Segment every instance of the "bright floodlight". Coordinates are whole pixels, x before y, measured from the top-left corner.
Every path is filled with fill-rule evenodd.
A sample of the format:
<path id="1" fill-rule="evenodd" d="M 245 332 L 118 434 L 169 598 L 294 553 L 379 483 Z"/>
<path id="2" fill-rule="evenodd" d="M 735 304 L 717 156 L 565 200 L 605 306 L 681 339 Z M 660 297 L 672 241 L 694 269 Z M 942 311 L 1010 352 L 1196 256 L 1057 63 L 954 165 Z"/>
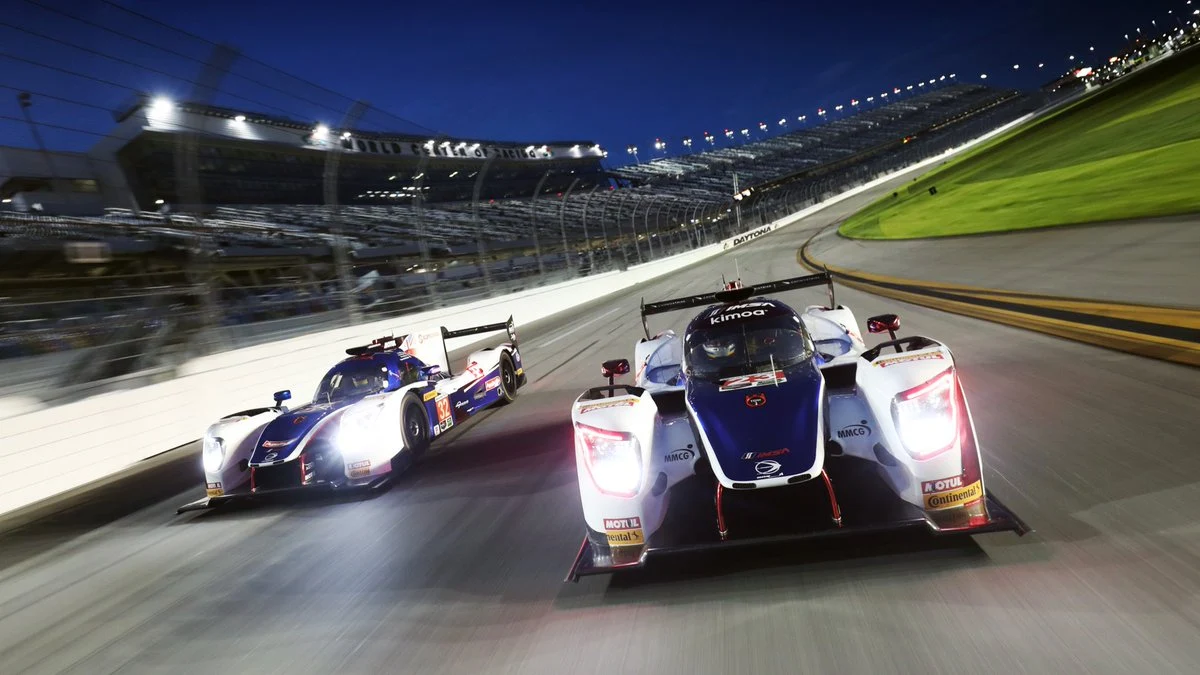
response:
<path id="1" fill-rule="evenodd" d="M 1044 67 L 1044 63 L 1039 63 L 1038 66 L 1039 70 L 1040 69 Z"/>
<path id="2" fill-rule="evenodd" d="M 174 103 L 169 98 L 163 97 L 157 97 L 152 104 L 152 111 L 156 114 L 163 115 L 171 112 L 174 108 Z"/>
<path id="3" fill-rule="evenodd" d="M 323 139 L 327 137 L 329 130 L 326 126 L 322 124 L 318 124 L 314 129 L 313 134 L 313 139 Z"/>
<path id="4" fill-rule="evenodd" d="M 986 73 L 982 74 L 981 73 L 980 79 L 987 79 L 987 77 L 988 77 Z"/>
<path id="5" fill-rule="evenodd" d="M 347 131 L 342 133 L 341 138 L 343 139 L 347 139 L 351 138 L 351 132 Z"/>
<path id="6" fill-rule="evenodd" d="M 244 115 L 235 115 L 235 121 L 240 122 L 245 122 L 246 118 Z"/>
<path id="7" fill-rule="evenodd" d="M 1014 64 L 1013 69 L 1015 70 L 1019 70 L 1019 64 Z"/>
<path id="8" fill-rule="evenodd" d="M 163 205 L 165 202 L 165 200 L 161 199 L 157 199 L 155 202 L 156 205 Z"/>

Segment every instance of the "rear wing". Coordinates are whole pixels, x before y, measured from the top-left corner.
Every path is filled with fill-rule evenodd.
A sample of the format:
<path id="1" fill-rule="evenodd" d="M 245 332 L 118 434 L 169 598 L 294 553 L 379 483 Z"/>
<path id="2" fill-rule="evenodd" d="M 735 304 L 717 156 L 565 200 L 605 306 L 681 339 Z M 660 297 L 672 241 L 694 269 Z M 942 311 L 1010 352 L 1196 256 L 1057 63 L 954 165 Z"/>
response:
<path id="1" fill-rule="evenodd" d="M 440 327 L 441 346 L 437 353 L 430 353 L 435 350 L 426 348 L 421 354 L 415 349 L 420 349 L 419 345 L 409 352 L 429 364 L 437 364 L 449 375 L 453 374 L 449 364 L 449 359 L 446 347 L 446 341 L 450 339 L 501 331 L 506 332 L 513 347 L 517 349 L 518 341 L 514 319 L 510 316 L 506 322 L 481 325 L 454 330 L 449 330 L 444 325 Z"/>
<path id="2" fill-rule="evenodd" d="M 408 334 L 397 337 L 387 336 L 377 339 L 366 345 L 346 349 L 346 353 L 352 356 L 358 356 L 385 351 L 402 351 L 419 359 L 427 365 L 437 366 L 448 375 L 452 374 L 445 342 L 449 339 L 505 330 L 513 346 L 517 348 L 517 335 L 513 318 L 510 316 L 506 322 L 476 326 L 452 331 L 441 325 L 439 332 L 428 331 Z"/>
<path id="3" fill-rule="evenodd" d="M 641 318 L 646 338 L 650 337 L 646 317 L 650 315 L 719 303 L 730 304 L 741 302 L 753 297 L 815 286 L 827 285 L 830 309 L 836 308 L 834 288 L 831 276 L 827 270 L 815 274 L 720 291 L 649 303 L 641 302 Z"/>

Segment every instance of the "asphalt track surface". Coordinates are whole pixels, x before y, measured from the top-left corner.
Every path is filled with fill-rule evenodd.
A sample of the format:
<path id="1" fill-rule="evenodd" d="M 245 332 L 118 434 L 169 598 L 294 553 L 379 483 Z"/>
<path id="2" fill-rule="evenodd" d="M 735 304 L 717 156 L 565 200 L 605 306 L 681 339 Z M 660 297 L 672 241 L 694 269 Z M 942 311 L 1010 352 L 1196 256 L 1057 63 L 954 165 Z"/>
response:
<path id="1" fill-rule="evenodd" d="M 130 495 L 163 483 L 164 471 L 197 470 L 194 453 L 79 500 L 75 512 L 42 521 L 0 540 L 0 673 L 636 673 L 1200 673 L 1200 441 L 1200 379 L 1194 370 L 881 299 L 843 288 L 838 295 L 859 316 L 897 309 L 906 329 L 944 339 L 954 350 L 983 445 L 989 488 L 1038 531 L 1030 535 L 992 534 L 951 542 L 872 540 L 669 559 L 642 573 L 562 583 L 583 535 L 568 419 L 569 402 L 584 388 L 598 383 L 601 359 L 631 355 L 639 331 L 638 298 L 657 299 L 708 289 L 733 268 L 730 254 L 669 278 L 520 332 L 531 379 L 514 404 L 463 426 L 392 489 L 373 498 L 333 503 L 304 503 L 175 516 L 174 506 L 201 496 L 199 477 L 187 491 L 114 519 L 102 516 Z M 872 198 L 867 194 L 735 250 L 746 282 L 802 274 L 795 251 L 809 235 Z M 798 306 L 822 301 L 814 288 L 785 296 Z M 663 315 L 653 323 L 682 329 L 683 315 Z"/>
<path id="2" fill-rule="evenodd" d="M 870 241 L 839 237 L 833 229 L 812 241 L 809 254 L 829 265 L 864 270 L 878 275 L 1087 299 L 1177 307 L 1200 307 L 1200 270 L 1197 266 L 1197 254 L 1200 250 L 1200 214 L 1087 225 L 1074 225 L 997 234 L 896 241 Z"/>

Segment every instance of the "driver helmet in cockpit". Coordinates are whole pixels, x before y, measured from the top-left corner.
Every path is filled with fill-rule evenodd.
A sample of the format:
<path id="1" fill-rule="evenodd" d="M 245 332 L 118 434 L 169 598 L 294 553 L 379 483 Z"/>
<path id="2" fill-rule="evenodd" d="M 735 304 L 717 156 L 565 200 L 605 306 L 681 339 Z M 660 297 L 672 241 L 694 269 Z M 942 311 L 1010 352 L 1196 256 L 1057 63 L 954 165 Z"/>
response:
<path id="1" fill-rule="evenodd" d="M 736 354 L 737 348 L 737 340 L 732 336 L 715 336 L 706 340 L 701 343 L 701 347 L 706 357 L 712 360 L 732 358 Z"/>

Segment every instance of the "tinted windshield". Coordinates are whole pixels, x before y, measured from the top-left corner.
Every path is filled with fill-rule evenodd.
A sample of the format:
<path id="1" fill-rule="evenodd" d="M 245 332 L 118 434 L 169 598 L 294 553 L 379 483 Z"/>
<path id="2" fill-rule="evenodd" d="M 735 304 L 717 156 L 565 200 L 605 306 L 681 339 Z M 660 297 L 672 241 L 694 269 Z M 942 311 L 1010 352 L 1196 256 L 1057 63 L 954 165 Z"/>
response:
<path id="1" fill-rule="evenodd" d="M 776 369 L 783 369 L 809 359 L 812 354 L 811 340 L 795 317 L 779 317 L 764 320 L 729 323 L 693 331 L 687 338 L 687 372 L 689 377 L 712 380 L 770 370 L 773 364 Z"/>
<path id="2" fill-rule="evenodd" d="M 374 360 L 347 361 L 336 366 L 328 373 L 319 385 L 314 402 L 336 401 L 361 397 L 381 391 L 387 384 L 386 368 Z"/>

